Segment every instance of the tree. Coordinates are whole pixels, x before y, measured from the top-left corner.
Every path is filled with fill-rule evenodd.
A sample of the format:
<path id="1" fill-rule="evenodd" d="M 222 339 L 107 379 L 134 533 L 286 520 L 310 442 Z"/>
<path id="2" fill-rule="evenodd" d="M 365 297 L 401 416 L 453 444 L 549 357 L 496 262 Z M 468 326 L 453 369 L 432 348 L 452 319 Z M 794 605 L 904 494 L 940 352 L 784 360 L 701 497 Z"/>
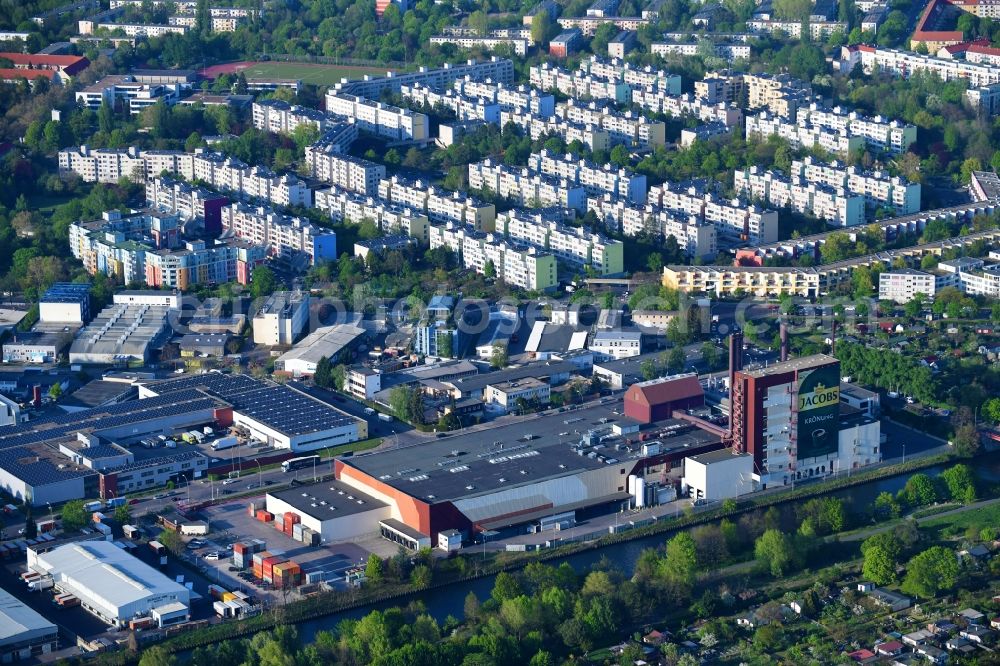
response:
<path id="1" fill-rule="evenodd" d="M 484 277 L 488 279 L 492 279 L 496 277 L 496 268 L 494 262 L 491 260 L 487 260 L 484 264 L 483 269 L 483 273 Z"/>
<path id="2" fill-rule="evenodd" d="M 922 506 L 934 503 L 938 498 L 937 492 L 934 483 L 930 477 L 922 473 L 918 473 L 910 477 L 907 481 L 905 486 L 900 492 L 900 499 L 912 506 Z"/>
<path id="3" fill-rule="evenodd" d="M 532 17 L 531 26 L 531 34 L 532 40 L 537 44 L 543 44 L 547 42 L 551 29 L 551 18 L 547 10 L 541 10 Z"/>
<path id="4" fill-rule="evenodd" d="M 691 535 L 687 532 L 680 532 L 667 543 L 665 556 L 661 562 L 659 569 L 660 575 L 668 584 L 682 596 L 688 596 L 694 584 L 698 563 L 696 545 Z"/>
<path id="5" fill-rule="evenodd" d="M 978 453 L 980 446 L 980 440 L 978 430 L 973 424 L 965 424 L 956 428 L 952 440 L 956 453 L 963 457 L 970 457 Z"/>
<path id="6" fill-rule="evenodd" d="M 469 15 L 468 22 L 469 27 L 473 30 L 480 36 L 486 36 L 488 33 L 488 16 L 483 10 L 476 10 Z"/>
<path id="7" fill-rule="evenodd" d="M 876 520 L 887 520 L 897 518 L 901 515 L 901 508 L 899 503 L 891 493 L 883 491 L 876 498 L 873 504 L 873 513 Z"/>
<path id="8" fill-rule="evenodd" d="M 367 560 L 365 570 L 365 576 L 367 581 L 373 584 L 378 584 L 382 582 L 383 578 L 384 562 L 378 555 L 372 553 Z"/>
<path id="9" fill-rule="evenodd" d="M 500 572 L 495 579 L 494 587 L 491 593 L 492 599 L 499 603 L 509 599 L 513 599 L 523 594 L 523 590 L 515 577 L 511 574 L 507 572 Z"/>
<path id="10" fill-rule="evenodd" d="M 886 585 L 896 582 L 896 562 L 888 552 L 882 546 L 874 546 L 867 549 L 864 553 L 862 573 L 866 579 L 878 585 Z"/>
<path id="11" fill-rule="evenodd" d="M 907 565 L 907 572 L 901 588 L 906 593 L 926 598 L 931 598 L 941 591 L 949 590 L 954 587 L 959 575 L 959 567 L 957 556 L 950 549 L 940 546 L 934 546 L 911 558 Z"/>
<path id="12" fill-rule="evenodd" d="M 720 358 L 720 353 L 718 347 L 712 343 L 707 341 L 702 344 L 701 349 L 702 360 L 710 371 L 714 369 L 718 365 Z"/>
<path id="13" fill-rule="evenodd" d="M 678 374 L 683 372 L 686 362 L 686 355 L 682 347 L 677 346 L 672 348 L 668 354 L 667 367 L 668 374 Z"/>
<path id="14" fill-rule="evenodd" d="M 500 342 L 495 342 L 492 348 L 490 359 L 491 367 L 498 369 L 505 368 L 509 360 L 507 346 Z"/>
<path id="15" fill-rule="evenodd" d="M 128 524 L 131 518 L 131 507 L 127 502 L 116 507 L 114 514 L 115 521 L 121 524 Z"/>
<path id="16" fill-rule="evenodd" d="M 154 645 L 145 649 L 138 663 L 141 666 L 175 666 L 176 662 L 176 657 L 168 652 L 163 647 Z"/>
<path id="17" fill-rule="evenodd" d="M 346 367 L 342 364 L 338 364 L 332 368 L 330 372 L 330 378 L 331 384 L 336 390 L 341 391 L 345 390 L 346 380 Z"/>
<path id="18" fill-rule="evenodd" d="M 411 583 L 418 589 L 426 589 L 432 584 L 433 573 L 430 567 L 424 564 L 420 564 L 415 567 L 411 573 Z"/>
<path id="19" fill-rule="evenodd" d="M 991 398 L 984 403 L 981 409 L 983 416 L 994 423 L 1000 423 L 1000 398 Z"/>
<path id="20" fill-rule="evenodd" d="M 48 393 L 50 397 L 53 401 L 58 401 L 62 394 L 62 388 L 60 384 L 56 383 L 50 387 Z"/>
<path id="21" fill-rule="evenodd" d="M 975 477 L 970 467 L 963 464 L 958 464 L 944 471 L 941 475 L 941 477 L 949 491 L 951 498 L 955 501 L 966 503 L 970 503 L 976 500 L 976 490 Z"/>
<path id="22" fill-rule="evenodd" d="M 88 522 L 87 512 L 84 508 L 84 504 L 82 500 L 73 500 L 68 502 L 64 505 L 61 513 L 62 525 L 64 531 L 75 531 L 85 526 Z"/>
<path id="23" fill-rule="evenodd" d="M 110 134 L 114 129 L 114 117 L 113 110 L 109 103 L 105 100 L 101 104 L 98 111 L 98 126 L 100 131 L 106 134 Z"/>
<path id="24" fill-rule="evenodd" d="M 313 380 L 316 385 L 325 388 L 331 387 L 331 381 L 330 374 L 332 370 L 332 365 L 330 359 L 323 355 L 317 363 L 316 369 L 313 375 Z"/>
<path id="25" fill-rule="evenodd" d="M 173 530 L 162 530 L 159 534 L 156 540 L 160 542 L 166 549 L 177 557 L 183 553 L 185 546 L 178 532 Z"/>
<path id="26" fill-rule="evenodd" d="M 276 289 L 278 285 L 277 278 L 273 270 L 266 266 L 258 266 L 252 270 L 251 286 L 250 291 L 253 298 L 258 298 L 271 295 Z"/>
<path id="27" fill-rule="evenodd" d="M 765 531 L 755 542 L 755 558 L 760 566 L 771 573 L 775 577 L 779 577 L 796 566 L 797 562 L 797 556 L 791 539 L 779 530 L 771 528 Z"/>

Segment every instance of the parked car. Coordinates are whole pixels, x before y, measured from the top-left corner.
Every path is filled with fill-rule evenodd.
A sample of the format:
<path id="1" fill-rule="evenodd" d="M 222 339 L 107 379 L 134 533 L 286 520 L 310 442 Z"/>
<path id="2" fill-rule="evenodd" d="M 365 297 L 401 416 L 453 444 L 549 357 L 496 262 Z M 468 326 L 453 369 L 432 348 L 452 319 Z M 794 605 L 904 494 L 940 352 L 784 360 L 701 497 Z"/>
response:
<path id="1" fill-rule="evenodd" d="M 214 551 L 205 554 L 204 557 L 207 560 L 214 561 L 218 561 L 220 558 L 220 554 Z"/>

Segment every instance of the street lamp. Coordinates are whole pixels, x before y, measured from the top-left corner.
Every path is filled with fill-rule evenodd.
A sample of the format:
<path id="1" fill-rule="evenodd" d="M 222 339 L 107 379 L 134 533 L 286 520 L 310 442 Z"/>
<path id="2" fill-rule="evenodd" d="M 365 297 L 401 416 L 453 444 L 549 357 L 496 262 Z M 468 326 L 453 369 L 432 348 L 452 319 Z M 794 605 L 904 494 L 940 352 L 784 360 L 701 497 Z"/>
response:
<path id="1" fill-rule="evenodd" d="M 262 480 L 262 467 L 259 459 L 254 459 L 258 467 L 258 488 L 263 487 Z"/>

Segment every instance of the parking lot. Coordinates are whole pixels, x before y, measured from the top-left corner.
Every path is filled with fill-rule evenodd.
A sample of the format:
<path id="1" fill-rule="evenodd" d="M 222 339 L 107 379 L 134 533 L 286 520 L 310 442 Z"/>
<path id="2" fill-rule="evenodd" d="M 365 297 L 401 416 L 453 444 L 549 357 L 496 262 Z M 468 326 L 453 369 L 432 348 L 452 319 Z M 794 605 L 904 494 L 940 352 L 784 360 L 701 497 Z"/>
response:
<path id="1" fill-rule="evenodd" d="M 264 523 L 249 515 L 248 504 L 255 501 L 258 507 L 263 507 L 264 495 L 218 504 L 202 511 L 209 523 L 210 533 L 205 546 L 192 553 L 197 559 L 200 567 L 204 567 L 208 578 L 228 589 L 247 591 L 271 602 L 281 600 L 281 592 L 266 589 L 232 569 L 230 543 L 252 539 L 264 540 L 268 552 L 288 558 L 301 566 L 304 575 L 316 571 L 325 572 L 324 579 L 335 584 L 348 568 L 364 563 L 372 551 L 385 558 L 397 553 L 397 546 L 374 535 L 355 543 L 334 543 L 313 547 L 294 540 L 275 528 L 273 523 Z M 220 560 L 207 560 L 204 555 L 211 552 L 220 552 Z"/>

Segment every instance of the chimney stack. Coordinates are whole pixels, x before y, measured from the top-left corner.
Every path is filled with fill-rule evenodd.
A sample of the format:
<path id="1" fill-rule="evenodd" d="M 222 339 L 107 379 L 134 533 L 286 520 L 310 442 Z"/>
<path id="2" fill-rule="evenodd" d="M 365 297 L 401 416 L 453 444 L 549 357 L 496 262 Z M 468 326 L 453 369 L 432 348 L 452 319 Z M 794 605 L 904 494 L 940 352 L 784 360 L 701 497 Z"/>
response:
<path id="1" fill-rule="evenodd" d="M 735 331 L 730 335 L 729 346 L 729 388 L 731 394 L 734 384 L 734 377 L 736 372 L 742 370 L 743 366 L 743 336 L 741 331 Z"/>
<path id="2" fill-rule="evenodd" d="M 836 319 L 833 319 L 832 323 L 831 340 L 831 349 L 830 354 L 834 356 L 836 349 L 836 339 L 837 335 L 838 323 Z"/>
<path id="3" fill-rule="evenodd" d="M 789 352 L 789 345 L 787 324 L 785 321 L 781 321 L 779 328 L 780 342 L 780 361 L 784 362 L 788 360 Z"/>

